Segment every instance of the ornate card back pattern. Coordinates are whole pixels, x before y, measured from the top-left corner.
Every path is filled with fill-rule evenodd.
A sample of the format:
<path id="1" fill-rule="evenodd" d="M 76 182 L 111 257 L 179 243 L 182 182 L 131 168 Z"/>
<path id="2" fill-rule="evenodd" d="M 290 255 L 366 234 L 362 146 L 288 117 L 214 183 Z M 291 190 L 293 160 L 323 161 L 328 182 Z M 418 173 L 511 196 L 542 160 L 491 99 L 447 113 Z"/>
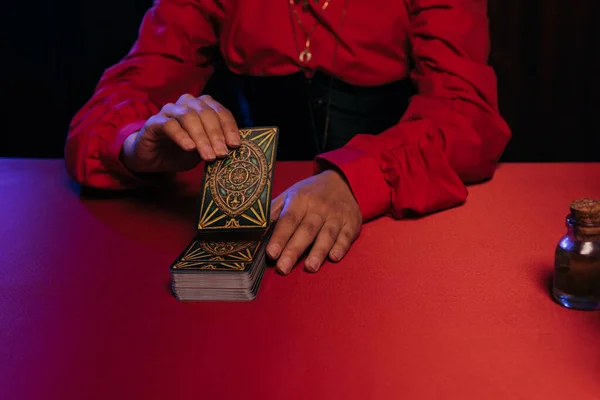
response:
<path id="1" fill-rule="evenodd" d="M 200 210 L 197 227 L 198 231 L 217 230 L 221 231 L 232 230 L 264 230 L 269 226 L 269 219 L 273 176 L 278 138 L 278 127 L 262 127 L 239 130 L 242 142 L 237 149 L 231 150 L 227 158 L 217 160 L 206 165 L 200 205 Z"/>
<path id="2" fill-rule="evenodd" d="M 256 257 L 261 242 L 256 241 L 210 241 L 196 240 L 190 244 L 173 265 L 171 269 L 186 270 L 220 270 L 243 271 L 253 262 Z"/>

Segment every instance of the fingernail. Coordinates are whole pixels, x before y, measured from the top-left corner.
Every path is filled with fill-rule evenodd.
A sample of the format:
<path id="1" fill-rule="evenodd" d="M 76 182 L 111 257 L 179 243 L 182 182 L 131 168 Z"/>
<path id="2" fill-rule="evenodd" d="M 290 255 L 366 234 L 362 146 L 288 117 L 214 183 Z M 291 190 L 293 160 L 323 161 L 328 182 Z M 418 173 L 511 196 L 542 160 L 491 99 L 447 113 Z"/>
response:
<path id="1" fill-rule="evenodd" d="M 237 146 L 241 144 L 240 139 L 238 136 L 238 131 L 231 131 L 229 135 L 234 137 L 231 140 L 232 144 Z"/>
<path id="2" fill-rule="evenodd" d="M 279 255 L 279 253 L 281 250 L 280 246 L 277 244 L 272 244 L 268 246 L 267 251 L 268 255 L 272 258 L 277 258 Z"/>
<path id="3" fill-rule="evenodd" d="M 285 258 L 280 259 L 278 263 L 278 268 L 285 274 L 289 273 L 292 267 L 292 262 L 291 258 L 287 257 L 283 257 Z"/>
<path id="4" fill-rule="evenodd" d="M 339 261 L 341 259 L 341 255 L 339 251 L 337 250 L 333 250 L 330 255 L 333 260 L 335 261 Z"/>
<path id="5" fill-rule="evenodd" d="M 214 161 L 216 157 L 210 146 L 207 145 L 202 147 L 202 151 L 206 154 L 206 160 L 209 161 Z"/>
<path id="6" fill-rule="evenodd" d="M 307 269 L 313 272 L 317 272 L 320 266 L 319 264 L 320 264 L 319 260 L 315 258 L 310 258 L 305 262 L 305 267 L 306 265 Z"/>

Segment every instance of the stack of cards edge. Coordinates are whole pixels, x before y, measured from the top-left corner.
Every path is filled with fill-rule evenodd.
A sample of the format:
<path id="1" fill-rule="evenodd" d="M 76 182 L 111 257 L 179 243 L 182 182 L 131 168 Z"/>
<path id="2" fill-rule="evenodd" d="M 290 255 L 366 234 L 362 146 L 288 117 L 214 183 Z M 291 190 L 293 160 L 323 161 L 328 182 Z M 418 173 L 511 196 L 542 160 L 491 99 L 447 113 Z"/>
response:
<path id="1" fill-rule="evenodd" d="M 251 259 L 245 262 L 209 261 L 189 261 L 186 257 L 204 241 L 195 239 L 176 260 L 171 267 L 172 283 L 172 290 L 175 297 L 180 301 L 249 301 L 255 299 L 267 266 L 265 249 L 270 235 L 266 234 L 260 242 L 246 242 L 258 246 Z M 230 244 L 234 247 L 236 242 L 224 242 L 225 245 Z"/>

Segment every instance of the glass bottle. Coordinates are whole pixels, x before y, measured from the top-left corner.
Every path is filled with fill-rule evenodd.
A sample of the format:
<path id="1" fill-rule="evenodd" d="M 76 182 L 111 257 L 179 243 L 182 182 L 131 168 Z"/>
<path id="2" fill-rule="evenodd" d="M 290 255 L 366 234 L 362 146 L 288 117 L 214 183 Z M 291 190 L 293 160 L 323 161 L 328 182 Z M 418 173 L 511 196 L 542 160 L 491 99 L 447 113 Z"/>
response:
<path id="1" fill-rule="evenodd" d="M 560 239 L 555 252 L 555 262 L 552 295 L 555 301 L 567 308 L 582 310 L 600 310 L 600 200 L 586 198 L 573 201 L 570 206 L 570 214 L 566 217 L 567 233 Z"/>

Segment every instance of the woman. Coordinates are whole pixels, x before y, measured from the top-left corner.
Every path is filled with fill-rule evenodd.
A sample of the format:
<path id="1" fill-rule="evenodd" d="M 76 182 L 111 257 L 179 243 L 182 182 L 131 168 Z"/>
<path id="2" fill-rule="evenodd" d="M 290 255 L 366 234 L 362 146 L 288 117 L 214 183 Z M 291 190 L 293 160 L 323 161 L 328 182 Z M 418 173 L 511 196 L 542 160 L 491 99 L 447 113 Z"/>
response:
<path id="1" fill-rule="evenodd" d="M 487 64 L 489 48 L 486 0 L 157 0 L 143 20 L 138 40 L 126 58 L 105 72 L 92 98 L 74 117 L 66 144 L 66 163 L 72 178 L 84 185 L 110 189 L 120 189 L 149 182 L 166 172 L 174 173 L 194 167 L 202 160 L 213 160 L 239 144 L 238 125 L 231 111 L 218 100 L 202 94 L 220 55 L 248 103 L 252 125 L 280 125 L 280 155 L 290 158 L 292 154 L 316 158 L 317 174 L 296 184 L 273 201 L 272 219 L 279 219 L 267 250 L 282 273 L 287 274 L 303 252 L 314 243 L 305 263 L 308 271 L 317 271 L 326 259 L 339 262 L 359 234 L 362 222 L 390 212 L 398 219 L 407 212 L 428 213 L 462 204 L 467 196 L 466 183 L 490 178 L 511 134 L 498 112 L 495 74 Z"/>

